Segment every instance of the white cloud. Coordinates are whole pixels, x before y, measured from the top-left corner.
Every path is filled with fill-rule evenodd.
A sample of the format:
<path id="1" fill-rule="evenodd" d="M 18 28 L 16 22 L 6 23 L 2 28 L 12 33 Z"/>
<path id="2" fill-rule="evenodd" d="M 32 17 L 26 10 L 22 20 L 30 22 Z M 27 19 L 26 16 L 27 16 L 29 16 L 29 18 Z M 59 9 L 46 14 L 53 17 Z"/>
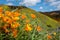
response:
<path id="1" fill-rule="evenodd" d="M 60 3 L 57 7 L 58 10 L 60 10 Z"/>
<path id="2" fill-rule="evenodd" d="M 34 6 L 38 3 L 42 1 L 40 0 L 24 0 L 18 4 L 21 4 L 27 6 Z"/>
<path id="3" fill-rule="evenodd" d="M 57 0 L 55 0 L 45 0 L 48 2 L 53 2 Z"/>
<path id="4" fill-rule="evenodd" d="M 13 3 L 9 3 L 6 5 L 13 5 Z"/>
<path id="5" fill-rule="evenodd" d="M 55 1 L 57 2 L 53 2 L 49 5 L 55 6 L 60 4 L 60 1 Z"/>
<path id="6" fill-rule="evenodd" d="M 41 7 L 40 5 L 40 9 L 43 9 L 42 5 Z"/>
<path id="7" fill-rule="evenodd" d="M 47 0 L 47 2 L 50 2 L 50 6 L 53 6 L 57 8 L 54 10 L 60 10 L 60 0 Z"/>
<path id="8" fill-rule="evenodd" d="M 51 12 L 53 9 L 50 9 Z"/>

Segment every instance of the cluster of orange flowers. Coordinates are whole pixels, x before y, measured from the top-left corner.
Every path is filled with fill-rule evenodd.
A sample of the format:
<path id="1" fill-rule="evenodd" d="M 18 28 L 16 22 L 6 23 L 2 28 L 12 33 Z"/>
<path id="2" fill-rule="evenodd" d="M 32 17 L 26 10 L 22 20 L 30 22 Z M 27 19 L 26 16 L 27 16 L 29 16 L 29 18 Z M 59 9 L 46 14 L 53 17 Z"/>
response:
<path id="1" fill-rule="evenodd" d="M 0 7 L 0 17 L 2 21 L 3 23 L 4 21 L 4 23 L 3 27 L 2 27 L 5 33 L 7 33 L 12 32 L 12 36 L 15 37 L 17 37 L 18 30 L 17 29 L 20 25 L 20 23 L 16 21 L 20 20 L 20 13 L 15 11 L 16 12 L 8 11 L 3 11 L 3 9 L 4 8 Z M 27 31 L 31 31 L 32 29 L 31 24 L 27 24 L 31 21 L 30 20 L 26 20 L 26 24 L 27 23 L 25 27 L 26 32 Z M 36 28 L 37 31 L 41 31 L 43 29 L 39 26 L 37 27 Z M 31 18 L 35 19 L 36 17 L 36 15 L 34 14 L 29 15 L 31 16 Z M 21 15 L 21 19 L 26 19 L 26 15 Z"/>
<path id="2" fill-rule="evenodd" d="M 27 31 L 31 31 L 33 29 L 31 25 L 32 24 L 26 24 L 25 30 Z M 42 29 L 40 26 L 37 26 L 36 29 L 39 33 Z"/>
<path id="3" fill-rule="evenodd" d="M 19 19 L 20 13 L 16 12 L 7 11 L 3 12 L 2 7 L 0 7 L 0 21 L 1 19 L 4 24 L 2 27 L 2 28 L 6 34 L 7 33 L 12 32 L 12 36 L 14 37 L 18 36 L 17 35 L 18 30 L 17 29 L 20 25 L 20 23 L 16 21 L 20 20 Z M 10 31 L 10 29 L 11 29 L 11 30 Z"/>
<path id="4" fill-rule="evenodd" d="M 36 17 L 36 15 L 34 14 L 29 15 L 31 16 L 31 18 L 35 19 Z M 26 18 L 26 15 L 21 15 L 21 18 L 24 19 Z"/>

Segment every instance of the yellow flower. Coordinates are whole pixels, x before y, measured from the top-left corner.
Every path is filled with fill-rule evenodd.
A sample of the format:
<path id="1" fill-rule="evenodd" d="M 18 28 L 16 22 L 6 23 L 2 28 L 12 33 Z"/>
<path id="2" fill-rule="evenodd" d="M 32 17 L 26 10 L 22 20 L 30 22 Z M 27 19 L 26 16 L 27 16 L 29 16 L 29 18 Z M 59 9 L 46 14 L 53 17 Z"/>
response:
<path id="1" fill-rule="evenodd" d="M 36 16 L 35 14 L 31 14 L 31 16 L 33 19 L 37 17 Z"/>
<path id="2" fill-rule="evenodd" d="M 14 29 L 19 27 L 21 25 L 18 23 L 13 23 L 15 24 L 11 24 L 11 28 Z"/>
<path id="3" fill-rule="evenodd" d="M 56 32 L 52 33 L 55 35 L 56 35 Z"/>
<path id="4" fill-rule="evenodd" d="M 14 21 L 21 19 L 18 17 L 12 17 L 12 20 L 16 20 Z"/>
<path id="5" fill-rule="evenodd" d="M 31 24 L 27 24 L 25 28 L 26 31 L 31 31 L 32 29 L 33 28 L 29 25 Z"/>

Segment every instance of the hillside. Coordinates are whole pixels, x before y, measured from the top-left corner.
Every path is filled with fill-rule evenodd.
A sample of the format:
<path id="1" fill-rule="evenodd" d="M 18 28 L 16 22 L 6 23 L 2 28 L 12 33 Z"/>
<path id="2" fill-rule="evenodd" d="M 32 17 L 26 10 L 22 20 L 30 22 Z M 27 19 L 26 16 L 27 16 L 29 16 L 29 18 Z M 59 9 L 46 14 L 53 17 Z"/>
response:
<path id="1" fill-rule="evenodd" d="M 22 14 L 25 13 L 27 15 L 28 15 L 32 13 L 36 15 L 36 16 L 40 18 L 37 18 L 41 21 L 42 25 L 47 26 L 48 25 L 52 26 L 53 28 L 58 27 L 55 25 L 59 25 L 57 21 L 41 13 L 37 12 L 36 11 L 31 9 L 24 6 L 20 6 L 19 8 L 18 6 L 18 11 L 19 9 Z M 57 11 L 54 16 L 53 18 L 57 16 L 58 16 L 58 20 L 60 17 L 59 15 L 60 15 L 59 11 Z M 53 13 L 53 12 L 52 11 L 52 13 Z M 27 14 L 27 13 L 28 13 L 29 14 Z M 56 13 L 57 13 L 57 14 L 56 15 Z M 53 23 L 52 24 L 52 22 L 53 22 Z M 47 25 L 45 25 L 45 24 L 46 24 Z"/>
<path id="2" fill-rule="evenodd" d="M 36 15 L 38 20 L 41 22 L 39 24 L 41 26 L 43 25 L 43 28 L 45 26 L 47 27 L 47 25 L 49 25 L 52 26 L 53 28 L 55 28 L 57 27 L 60 26 L 59 23 L 55 20 L 47 16 L 46 15 L 49 15 L 50 16 L 53 12 L 52 12 L 50 14 L 46 13 L 46 15 L 43 14 L 35 11 L 35 10 L 33 10 L 24 6 L 3 6 L 4 8 L 6 8 L 6 10 L 10 10 L 10 11 L 17 11 L 20 12 L 21 14 L 25 14 L 25 15 L 29 16 L 30 14 L 32 14 L 32 13 Z M 9 9 L 7 9 L 7 8 L 9 8 Z M 6 7 L 8 7 L 6 8 Z M 54 16 L 55 17 L 55 15 Z M 14 10 L 13 10 L 14 9 Z M 40 24 L 41 23 L 41 24 Z"/>
<path id="3" fill-rule="evenodd" d="M 19 11 L 22 13 L 26 13 L 26 15 L 28 15 L 32 13 L 36 15 L 37 17 L 37 19 L 39 19 L 41 24 L 44 26 L 42 27 L 46 26 L 47 28 L 47 25 L 51 25 L 53 28 L 58 27 L 55 25 L 58 25 L 58 22 L 53 19 L 52 19 L 49 17 L 43 14 L 37 12 L 31 9 L 23 8 L 23 9 Z M 41 25 L 40 24 L 40 26 L 41 26 Z"/>
<path id="4" fill-rule="evenodd" d="M 54 32 L 56 32 L 57 33 L 56 40 L 59 40 L 58 34 L 59 35 L 60 31 L 59 31 L 60 29 L 59 28 L 60 28 L 60 23 L 55 20 L 41 13 L 37 12 L 35 10 L 31 9 L 24 6 L 5 6 L 4 4 L 3 6 L 0 6 L 0 12 L 1 14 L 0 14 L 0 17 L 2 15 L 3 17 L 2 16 L 0 21 L 1 23 L 0 23 L 0 27 L 4 27 L 4 29 L 5 29 L 6 25 L 5 26 L 1 26 L 1 25 L 7 24 L 8 23 L 7 28 L 6 29 L 8 29 L 8 31 L 6 33 L 5 30 L 2 29 L 0 29 L 0 40 L 49 40 L 49 39 L 47 39 L 48 36 L 53 35 Z M 1 13 L 2 7 L 3 7 L 3 11 Z M 15 24 L 15 25 L 13 25 L 14 23 L 19 23 L 19 24 Z M 52 38 L 52 40 L 55 40 L 55 38 Z M 4 21 L 1 22 L 1 20 L 3 20 L 4 19 Z M 12 32 L 14 33 L 12 37 Z M 10 20 L 6 20 L 6 19 L 10 19 Z M 16 27 L 16 25 L 19 27 Z M 55 36 L 52 36 L 52 37 L 55 37 Z M 16 30 L 18 30 L 17 32 Z M 8 11 L 6 12 L 6 11 Z M 5 17 L 6 16 L 6 18 Z M 11 21 L 13 21 L 11 22 Z M 16 36 L 16 35 L 18 35 Z M 6 16 L 7 15 L 7 16 Z M 17 21 L 16 21 L 17 20 Z M 3 22 L 3 23 L 2 22 Z M 4 23 L 5 22 L 5 23 Z M 3 23 L 4 23 L 4 24 Z M 19 25 L 19 26 L 18 25 Z M 2 31 L 3 30 L 3 31 Z M 57 31 L 58 30 L 58 31 Z M 58 32 L 59 32 L 59 33 Z M 47 35 L 48 34 L 48 35 Z"/>
<path id="5" fill-rule="evenodd" d="M 53 11 L 51 12 L 41 12 L 44 14 L 60 22 L 60 11 Z"/>

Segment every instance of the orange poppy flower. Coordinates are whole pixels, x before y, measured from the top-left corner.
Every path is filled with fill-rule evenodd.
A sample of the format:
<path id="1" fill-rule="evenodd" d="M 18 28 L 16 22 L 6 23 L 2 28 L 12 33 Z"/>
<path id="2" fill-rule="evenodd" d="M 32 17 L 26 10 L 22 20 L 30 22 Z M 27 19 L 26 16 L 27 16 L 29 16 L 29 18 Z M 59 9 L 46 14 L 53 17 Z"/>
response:
<path id="1" fill-rule="evenodd" d="M 31 31 L 32 29 L 33 28 L 29 26 L 31 25 L 27 24 L 25 28 L 26 31 Z"/>
<path id="2" fill-rule="evenodd" d="M 9 30 L 7 29 L 5 29 L 5 33 L 9 33 Z"/>
<path id="3" fill-rule="evenodd" d="M 12 35 L 15 39 L 17 36 L 18 30 L 12 30 Z"/>
<path id="4" fill-rule="evenodd" d="M 26 20 L 26 23 L 29 23 L 30 21 L 31 20 Z"/>
<path id="5" fill-rule="evenodd" d="M 7 23 L 11 24 L 12 23 L 12 19 L 8 19 Z"/>
<path id="6" fill-rule="evenodd" d="M 16 21 L 20 19 L 19 17 L 12 17 L 12 20 Z"/>
<path id="7" fill-rule="evenodd" d="M 31 16 L 33 19 L 37 17 L 36 16 L 35 14 L 31 14 Z"/>
<path id="8" fill-rule="evenodd" d="M 5 21 L 8 21 L 6 20 L 10 18 L 5 16 L 3 17 L 3 21 L 7 22 Z"/>
<path id="9" fill-rule="evenodd" d="M 4 11 L 3 10 L 3 7 L 0 7 L 0 12 Z"/>
<path id="10" fill-rule="evenodd" d="M 48 35 L 47 38 L 50 39 L 53 37 L 50 35 Z"/>
<path id="11" fill-rule="evenodd" d="M 15 18 L 16 17 L 20 16 L 20 13 L 16 12 L 14 14 Z"/>
<path id="12" fill-rule="evenodd" d="M 21 18 L 24 19 L 27 17 L 24 15 L 22 15 Z"/>
<path id="13" fill-rule="evenodd" d="M 5 15 L 10 16 L 12 16 L 12 13 L 9 11 L 5 11 Z"/>
<path id="14" fill-rule="evenodd" d="M 13 29 L 18 27 L 19 26 L 21 25 L 18 23 L 13 23 L 15 24 L 11 24 L 11 28 Z"/>
<path id="15" fill-rule="evenodd" d="M 39 26 L 37 27 L 36 28 L 38 32 L 42 30 L 43 29 Z"/>
<path id="16" fill-rule="evenodd" d="M 3 21 L 10 24 L 12 23 L 12 19 L 10 19 L 10 18 L 5 16 L 4 18 L 3 16 Z"/>

